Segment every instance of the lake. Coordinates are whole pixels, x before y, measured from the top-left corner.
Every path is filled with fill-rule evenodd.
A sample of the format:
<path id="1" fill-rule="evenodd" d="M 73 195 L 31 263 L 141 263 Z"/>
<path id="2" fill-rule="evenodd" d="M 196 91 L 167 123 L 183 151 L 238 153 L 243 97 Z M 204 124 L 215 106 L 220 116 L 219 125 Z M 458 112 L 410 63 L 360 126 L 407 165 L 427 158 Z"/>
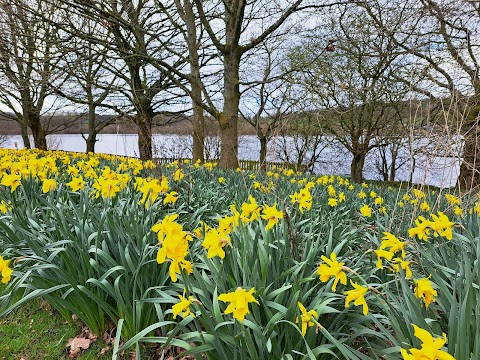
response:
<path id="1" fill-rule="evenodd" d="M 410 177 L 416 183 L 445 187 L 455 186 L 460 167 L 460 142 L 454 139 L 453 145 L 449 145 L 452 139 L 448 141 L 438 141 L 433 145 L 429 139 L 419 138 L 412 142 L 405 141 L 398 149 L 398 159 L 401 163 L 396 173 L 396 181 L 408 181 Z M 352 156 L 339 142 L 332 138 L 326 137 L 321 137 L 318 143 L 308 143 L 304 138 L 288 136 L 284 137 L 274 137 L 269 143 L 267 161 L 277 162 L 281 161 L 296 162 L 299 156 L 303 155 L 305 159 L 304 163 L 312 163 L 311 170 L 317 174 L 329 174 L 349 176 Z M 185 158 L 191 157 L 192 137 L 187 135 L 177 135 L 153 134 L 154 157 Z M 133 134 L 99 134 L 95 152 L 138 157 L 137 135 Z M 86 152 L 86 145 L 84 139 L 78 134 L 47 135 L 47 143 L 50 149 L 67 151 Z M 239 138 L 239 159 L 259 161 L 260 144 L 256 136 L 246 135 Z M 382 154 L 377 150 L 372 150 L 367 157 L 364 169 L 365 178 L 371 180 L 381 180 L 382 176 L 378 169 L 381 165 Z M 206 140 L 206 156 L 210 158 L 218 158 L 220 146 L 218 138 L 212 137 Z M 9 136 L 2 146 L 8 148 L 23 147 L 21 136 Z M 382 155 L 387 164 L 392 160 L 388 152 Z"/>

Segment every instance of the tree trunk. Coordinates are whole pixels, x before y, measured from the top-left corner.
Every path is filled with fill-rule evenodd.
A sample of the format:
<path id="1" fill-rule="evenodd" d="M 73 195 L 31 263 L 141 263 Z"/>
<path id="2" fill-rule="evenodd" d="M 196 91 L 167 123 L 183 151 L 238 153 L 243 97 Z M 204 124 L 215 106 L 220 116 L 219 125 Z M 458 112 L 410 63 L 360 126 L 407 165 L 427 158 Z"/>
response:
<path id="1" fill-rule="evenodd" d="M 152 150 L 152 118 L 154 117 L 144 113 L 145 114 L 137 115 L 136 121 L 138 133 L 138 141 L 139 153 L 140 159 L 144 161 L 151 160 L 153 155 Z"/>
<path id="2" fill-rule="evenodd" d="M 40 115 L 36 113 L 30 113 L 29 116 L 29 121 L 30 129 L 31 129 L 34 141 L 34 147 L 37 149 L 43 150 L 47 150 L 47 148 L 46 135 L 41 123 L 40 119 Z"/>
<path id="3" fill-rule="evenodd" d="M 260 141 L 260 170 L 265 171 L 266 171 L 267 167 L 267 163 L 266 159 L 267 151 L 268 140 L 267 136 L 266 136 L 262 134 L 258 136 Z"/>
<path id="4" fill-rule="evenodd" d="M 363 168 L 365 161 L 366 154 L 364 153 L 355 153 L 351 163 L 351 181 L 355 183 L 359 183 L 363 182 Z"/>
<path id="5" fill-rule="evenodd" d="M 414 173 L 416 166 L 416 161 L 415 156 L 412 156 L 411 166 L 409 178 L 409 183 L 412 184 L 413 184 L 413 179 Z"/>
<path id="6" fill-rule="evenodd" d="M 464 135 L 464 142 L 463 160 L 460 169 L 459 178 L 458 176 L 457 184 L 461 189 L 468 190 L 472 190 L 480 185 L 480 159 L 477 155 L 480 153 L 478 131 L 479 131 L 478 126 L 480 110 L 480 105 L 473 105 L 467 117 L 465 128 L 469 129 Z"/>
<path id="7" fill-rule="evenodd" d="M 391 150 L 391 161 L 390 176 L 389 180 L 393 182 L 395 181 L 396 173 L 396 163 L 398 155 L 398 150 L 399 149 L 395 148 Z M 393 145 L 391 146 L 395 146 L 397 145 Z"/>
<path id="8" fill-rule="evenodd" d="M 88 136 L 86 140 L 86 149 L 87 153 L 94 153 L 95 151 L 95 144 L 97 140 L 96 138 L 95 121 L 96 120 L 95 107 L 93 104 L 89 104 L 88 121 Z"/>
<path id="9" fill-rule="evenodd" d="M 193 146 L 192 153 L 194 162 L 199 161 L 203 163 L 205 159 L 204 156 L 204 144 L 205 140 L 204 127 L 204 115 L 203 108 L 193 99 Z M 192 93 L 193 91 L 193 85 L 192 83 Z"/>
<path id="10" fill-rule="evenodd" d="M 184 20 L 187 28 L 187 32 L 190 72 L 191 94 L 193 110 L 193 144 L 192 149 L 193 161 L 199 161 L 203 163 L 205 159 L 204 154 L 205 139 L 204 128 L 204 110 L 202 106 L 202 95 L 200 67 L 198 52 L 197 28 L 195 20 L 195 14 L 193 10 L 193 5 L 190 0 L 184 1 L 183 7 L 185 18 Z M 180 7 L 180 4 L 176 5 Z"/>
<path id="11" fill-rule="evenodd" d="M 478 155 L 480 151 L 478 141 L 478 137 L 470 135 L 465 137 L 465 143 L 464 147 L 463 160 L 460 167 L 460 171 L 459 176 L 457 181 L 460 188 L 466 190 L 470 190 L 475 188 L 480 185 L 480 159 Z"/>
<path id="12" fill-rule="evenodd" d="M 238 119 L 240 95 L 239 88 L 239 70 L 240 56 L 233 50 L 225 54 L 224 59 L 224 106 L 223 111 L 216 116 L 219 123 L 221 145 L 220 164 L 222 167 L 234 169 L 238 167 Z"/>
<path id="13" fill-rule="evenodd" d="M 31 149 L 30 138 L 29 140 L 28 131 L 28 126 L 24 123 L 23 122 L 20 124 L 21 128 L 21 134 L 23 142 L 24 148 L 29 149 Z"/>

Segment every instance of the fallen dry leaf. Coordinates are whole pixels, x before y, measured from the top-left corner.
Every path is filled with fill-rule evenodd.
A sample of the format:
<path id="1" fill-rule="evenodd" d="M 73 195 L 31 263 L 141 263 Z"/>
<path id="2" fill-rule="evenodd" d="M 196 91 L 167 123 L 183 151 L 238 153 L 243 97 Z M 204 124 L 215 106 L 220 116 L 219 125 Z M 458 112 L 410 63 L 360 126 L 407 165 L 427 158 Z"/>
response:
<path id="1" fill-rule="evenodd" d="M 75 337 L 77 338 L 69 339 L 66 347 L 70 347 L 70 352 L 69 357 L 73 359 L 74 359 L 80 355 L 82 349 L 84 350 L 89 348 L 90 344 L 91 344 L 92 340 L 82 337 Z"/>

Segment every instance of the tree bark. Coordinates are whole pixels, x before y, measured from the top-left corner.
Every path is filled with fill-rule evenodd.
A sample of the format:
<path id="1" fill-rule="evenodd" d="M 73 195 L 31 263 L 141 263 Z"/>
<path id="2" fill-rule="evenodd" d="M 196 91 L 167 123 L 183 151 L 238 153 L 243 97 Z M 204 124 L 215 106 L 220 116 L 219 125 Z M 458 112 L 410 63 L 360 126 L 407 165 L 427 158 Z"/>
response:
<path id="1" fill-rule="evenodd" d="M 95 119 L 96 121 L 95 107 L 93 104 L 89 104 L 88 119 L 88 136 L 86 140 L 86 152 L 89 153 L 94 153 L 95 151 L 95 144 L 97 140 L 96 137 L 97 133 L 95 129 Z"/>
<path id="2" fill-rule="evenodd" d="M 480 186 L 480 151 L 478 122 L 480 121 L 480 105 L 474 105 L 467 116 L 467 120 L 464 128 L 468 129 L 464 132 L 464 143 L 463 160 L 460 167 L 460 171 L 457 184 L 460 188 L 468 191 Z"/>
<path id="3" fill-rule="evenodd" d="M 40 119 L 40 115 L 37 113 L 29 113 L 28 116 L 29 122 L 29 126 L 32 132 L 33 137 L 34 141 L 34 147 L 37 149 L 43 150 L 47 150 L 46 134 L 42 126 Z"/>
<path id="4" fill-rule="evenodd" d="M 28 131 L 28 126 L 24 123 L 22 123 L 20 124 L 21 128 L 21 134 L 23 142 L 24 148 L 29 149 L 31 149 L 30 138 L 29 140 Z"/>
<path id="5" fill-rule="evenodd" d="M 138 132 L 138 141 L 139 153 L 140 159 L 144 161 L 151 160 L 153 155 L 152 150 L 152 118 L 154 117 L 149 114 L 145 113 L 137 115 L 136 123 Z"/>
<path id="6" fill-rule="evenodd" d="M 239 87 L 239 77 L 240 55 L 237 51 L 232 50 L 224 55 L 224 106 L 223 111 L 218 114 L 217 119 L 219 123 L 220 131 L 221 148 L 220 163 L 222 167 L 234 169 L 238 167 L 238 121 L 240 94 Z"/>
<path id="7" fill-rule="evenodd" d="M 464 139 L 465 140 L 463 156 L 463 160 L 460 167 L 460 171 L 458 179 L 457 184 L 460 188 L 468 191 L 474 189 L 480 185 L 480 156 L 479 139 L 477 134 L 467 134 Z"/>
<path id="8" fill-rule="evenodd" d="M 204 130 L 204 115 L 203 108 L 193 100 L 193 144 L 192 153 L 194 162 L 199 161 L 203 163 L 205 159 L 204 156 L 204 143 L 205 139 Z"/>
<path id="9" fill-rule="evenodd" d="M 265 171 L 266 171 L 267 167 L 267 160 L 266 162 L 267 150 L 268 140 L 267 136 L 263 135 L 264 134 L 259 134 L 258 137 L 260 141 L 260 170 Z"/>
<path id="10" fill-rule="evenodd" d="M 397 148 L 393 148 L 391 152 L 391 162 L 390 175 L 389 179 L 392 183 L 393 182 L 395 181 L 396 173 L 396 163 L 398 155 L 398 150 Z M 393 145 L 391 146 L 395 146 L 397 145 Z"/>
<path id="11" fill-rule="evenodd" d="M 187 37 L 189 56 L 190 73 L 191 95 L 193 111 L 193 144 L 192 149 L 193 161 L 197 161 L 204 162 L 204 143 L 205 139 L 204 126 L 204 110 L 202 106 L 202 93 L 201 82 L 200 65 L 198 51 L 197 28 L 195 21 L 195 15 L 193 9 L 193 5 L 190 0 L 186 0 L 183 7 L 184 13 L 184 19 L 187 30 Z M 179 3 L 176 7 L 181 7 Z"/>
<path id="12" fill-rule="evenodd" d="M 354 156 L 351 163 L 351 181 L 355 183 L 359 183 L 363 182 L 363 168 L 365 161 L 366 154 L 364 153 L 354 153 Z"/>

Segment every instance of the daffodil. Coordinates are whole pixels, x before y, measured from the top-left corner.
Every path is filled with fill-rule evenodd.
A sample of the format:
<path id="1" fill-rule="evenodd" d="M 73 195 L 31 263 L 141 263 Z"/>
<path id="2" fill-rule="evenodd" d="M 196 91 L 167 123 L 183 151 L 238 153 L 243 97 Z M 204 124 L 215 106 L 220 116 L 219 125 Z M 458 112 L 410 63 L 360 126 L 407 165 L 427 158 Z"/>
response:
<path id="1" fill-rule="evenodd" d="M 335 188 L 331 185 L 330 184 L 327 188 L 327 191 L 330 197 L 336 197 L 336 192 Z"/>
<path id="2" fill-rule="evenodd" d="M 335 198 L 329 198 L 328 200 L 328 204 L 330 207 L 334 207 L 338 205 L 338 200 Z"/>
<path id="3" fill-rule="evenodd" d="M 336 255 L 333 251 L 330 255 L 330 259 L 323 255 L 321 258 L 325 263 L 320 264 L 318 268 L 317 267 L 317 272 L 320 276 L 320 280 L 323 282 L 327 282 L 331 277 L 335 278 L 334 282 L 332 286 L 332 291 L 336 292 L 336 287 L 339 281 L 342 285 L 346 285 L 347 281 L 347 277 L 345 272 L 343 271 L 343 267 L 344 263 L 336 261 Z"/>
<path id="4" fill-rule="evenodd" d="M 273 226 L 279 222 L 279 219 L 283 219 L 283 212 L 278 210 L 276 207 L 276 203 L 272 206 L 265 205 L 263 209 L 263 213 L 261 216 L 263 219 L 268 221 L 268 222 L 265 228 L 268 230 L 273 227 Z"/>
<path id="5" fill-rule="evenodd" d="M 3 199 L 0 203 L 0 213 L 6 214 L 7 212 L 7 210 L 11 208 L 11 206 L 8 202 L 7 204 Z"/>
<path id="6" fill-rule="evenodd" d="M 428 240 L 428 237 L 430 233 L 430 221 L 426 219 L 422 216 L 419 216 L 415 221 L 416 227 L 410 228 L 408 232 L 409 237 L 413 237 L 417 236 L 420 240 Z"/>
<path id="7" fill-rule="evenodd" d="M 387 249 L 394 254 L 401 250 L 402 258 L 406 256 L 405 251 L 406 242 L 403 242 L 398 239 L 395 235 L 389 232 L 384 232 L 383 235 L 384 235 L 381 240 L 382 240 L 380 247 L 381 251 Z"/>
<path id="8" fill-rule="evenodd" d="M 318 313 L 314 310 L 307 311 L 303 304 L 299 302 L 297 304 L 301 312 L 301 315 L 296 319 L 296 323 L 302 322 L 301 323 L 301 328 L 302 336 L 305 336 L 307 329 L 307 327 L 311 327 L 315 325 L 315 322 L 312 321 L 312 319 L 318 320 Z"/>
<path id="9" fill-rule="evenodd" d="M 174 260 L 183 259 L 188 253 L 188 243 L 185 238 L 184 234 L 173 234 L 168 236 L 157 253 L 157 263 L 161 264 L 166 261 L 167 258 Z"/>
<path id="10" fill-rule="evenodd" d="M 374 251 L 377 256 L 378 259 L 377 260 L 376 267 L 380 269 L 383 269 L 382 257 L 389 261 L 391 261 L 394 255 L 394 253 L 393 252 L 380 249 Z"/>
<path id="11" fill-rule="evenodd" d="M 352 281 L 350 281 L 352 285 L 355 289 L 344 292 L 346 296 L 345 303 L 345 308 L 349 307 L 350 302 L 354 301 L 354 305 L 357 306 L 363 305 L 363 314 L 366 316 L 368 313 L 368 306 L 364 297 L 368 290 L 367 288 L 360 285 Z"/>
<path id="12" fill-rule="evenodd" d="M 422 199 L 426 198 L 426 193 L 419 189 L 413 189 L 414 197 L 418 199 Z"/>
<path id="13" fill-rule="evenodd" d="M 432 219 L 430 226 L 434 233 L 435 238 L 440 235 L 450 240 L 453 238 L 452 229 L 455 223 L 450 221 L 448 217 L 442 212 L 438 212 L 438 215 L 433 214 L 431 215 Z"/>
<path id="14" fill-rule="evenodd" d="M 180 168 L 176 170 L 173 175 L 173 180 L 177 182 L 183 179 L 184 178 L 184 174 L 182 170 Z"/>
<path id="15" fill-rule="evenodd" d="M 151 160 L 147 160 L 144 164 L 144 168 L 148 169 L 152 169 L 156 168 L 156 164 Z"/>
<path id="16" fill-rule="evenodd" d="M 258 301 L 253 297 L 254 287 L 247 292 L 244 288 L 239 287 L 233 292 L 218 295 L 218 300 L 224 302 L 230 302 L 224 313 L 227 314 L 233 313 L 233 317 L 241 322 L 245 319 L 246 314 L 249 314 L 248 304 L 252 302 L 258 304 Z"/>
<path id="17" fill-rule="evenodd" d="M 170 204 L 175 204 L 178 199 L 178 192 L 174 191 L 170 191 L 172 192 L 166 194 L 164 200 L 163 199 L 163 204 L 167 204 L 172 203 Z"/>
<path id="18" fill-rule="evenodd" d="M 360 208 L 360 212 L 363 216 L 367 217 L 371 217 L 372 213 L 372 209 L 366 204 L 365 204 Z"/>
<path id="19" fill-rule="evenodd" d="M 181 269 L 185 270 L 185 271 L 188 275 L 192 273 L 193 271 L 193 266 L 191 262 L 182 258 L 177 258 L 179 259 L 175 259 L 170 262 L 169 270 L 169 274 L 172 281 L 174 282 L 178 281 L 177 274 L 181 274 Z"/>
<path id="20" fill-rule="evenodd" d="M 445 194 L 445 197 L 448 203 L 453 206 L 457 205 L 457 206 L 461 204 L 461 202 L 460 198 L 456 197 L 455 195 L 449 194 Z"/>
<path id="21" fill-rule="evenodd" d="M 14 192 L 17 187 L 21 185 L 20 179 L 21 179 L 20 175 L 14 173 L 12 174 L 4 174 L 2 178 L 1 185 L 8 187 L 10 187 L 12 193 Z"/>
<path id="22" fill-rule="evenodd" d="M 43 193 L 47 193 L 51 191 L 53 191 L 57 189 L 57 183 L 55 179 L 46 179 L 43 181 L 42 188 Z"/>
<path id="23" fill-rule="evenodd" d="M 156 201 L 160 193 L 165 193 L 168 189 L 168 180 L 166 177 L 162 177 L 161 182 L 157 179 L 150 179 L 136 178 L 136 188 L 143 194 L 142 198 L 139 202 L 139 204 L 144 204 L 147 209 Z M 168 200 L 174 200 L 171 196 Z M 165 198 L 164 203 L 165 205 Z"/>
<path id="24" fill-rule="evenodd" d="M 92 186 L 95 190 L 94 195 L 96 197 L 102 196 L 104 198 L 111 198 L 115 197 L 117 193 L 121 190 L 120 186 L 120 182 L 116 179 L 108 178 L 102 176 L 96 180 Z"/>
<path id="25" fill-rule="evenodd" d="M 223 249 L 227 244 L 231 245 L 231 241 L 227 234 L 220 232 L 215 229 L 209 229 L 206 234 L 203 243 L 202 241 L 202 245 L 208 252 L 206 257 L 211 258 L 218 256 L 222 259 L 225 257 L 225 252 Z"/>
<path id="26" fill-rule="evenodd" d="M 400 268 L 404 270 L 405 272 L 405 277 L 406 279 L 410 279 L 412 276 L 412 272 L 409 266 L 411 262 L 407 261 L 406 261 L 400 258 L 394 258 L 393 261 L 392 265 L 391 265 L 393 270 L 397 273 L 401 272 L 400 271 Z"/>
<path id="27" fill-rule="evenodd" d="M 423 201 L 420 206 L 420 210 L 427 212 L 431 211 L 430 210 L 430 205 L 425 201 Z"/>
<path id="28" fill-rule="evenodd" d="M 414 281 L 415 285 L 414 295 L 419 299 L 423 299 L 425 303 L 426 308 L 428 309 L 428 307 L 431 303 L 435 301 L 435 297 L 439 295 L 438 294 L 437 291 L 433 288 L 432 283 L 428 278 L 422 278 L 422 279 Z"/>
<path id="29" fill-rule="evenodd" d="M 174 214 L 172 215 L 167 215 L 163 218 L 161 222 L 156 223 L 152 228 L 153 232 L 157 233 L 157 236 L 160 243 L 163 243 L 164 238 L 168 234 L 179 233 L 183 230 L 183 226 L 174 221 L 178 218 L 179 214 Z"/>
<path id="30" fill-rule="evenodd" d="M 1 282 L 4 284 L 5 284 L 10 281 L 13 270 L 9 268 L 9 266 L 10 260 L 4 260 L 2 256 L 0 256 L 0 271 L 2 278 Z"/>
<path id="31" fill-rule="evenodd" d="M 179 216 L 176 214 L 174 215 L 167 215 L 163 220 L 152 227 L 152 231 L 157 232 L 158 239 L 161 246 L 157 253 L 157 264 L 163 264 L 166 260 L 170 261 L 169 273 L 172 281 L 177 282 L 177 274 L 181 274 L 181 269 L 184 269 L 189 275 L 193 271 L 191 262 L 185 259 L 188 254 L 188 241 L 193 240 L 190 234 L 183 230 L 182 226 L 174 221 Z"/>
<path id="32" fill-rule="evenodd" d="M 249 198 L 249 203 L 245 202 L 242 204 L 241 211 L 242 209 L 241 217 L 244 222 L 250 222 L 258 219 L 260 215 L 260 213 L 261 207 L 257 204 L 255 199 L 254 197 L 250 195 Z"/>
<path id="33" fill-rule="evenodd" d="M 179 297 L 180 301 L 172 306 L 172 310 L 173 318 L 176 319 L 177 315 L 181 314 L 180 315 L 185 318 L 189 315 L 193 315 L 191 316 L 194 317 L 196 316 L 192 313 L 190 307 L 193 299 L 192 295 L 187 298 L 185 296 L 186 291 L 184 289 L 183 295 L 179 295 Z"/>
<path id="34" fill-rule="evenodd" d="M 362 189 L 357 195 L 357 197 L 361 199 L 365 199 L 367 195 L 366 194 Z"/>
<path id="35" fill-rule="evenodd" d="M 80 177 L 73 177 L 72 179 L 69 183 L 65 184 L 69 187 L 75 192 L 83 189 L 85 185 L 85 181 L 84 181 L 82 176 L 78 176 Z"/>
<path id="36" fill-rule="evenodd" d="M 412 325 L 414 329 L 414 334 L 418 339 L 422 341 L 421 347 L 420 349 L 412 348 L 409 349 L 410 354 L 406 349 L 401 349 L 401 353 L 404 360 L 454 360 L 456 359 L 445 351 L 441 350 L 444 345 L 447 341 L 447 338 L 445 333 L 442 334 L 442 336 L 435 339 L 433 337 L 429 332 L 413 324 Z"/>

